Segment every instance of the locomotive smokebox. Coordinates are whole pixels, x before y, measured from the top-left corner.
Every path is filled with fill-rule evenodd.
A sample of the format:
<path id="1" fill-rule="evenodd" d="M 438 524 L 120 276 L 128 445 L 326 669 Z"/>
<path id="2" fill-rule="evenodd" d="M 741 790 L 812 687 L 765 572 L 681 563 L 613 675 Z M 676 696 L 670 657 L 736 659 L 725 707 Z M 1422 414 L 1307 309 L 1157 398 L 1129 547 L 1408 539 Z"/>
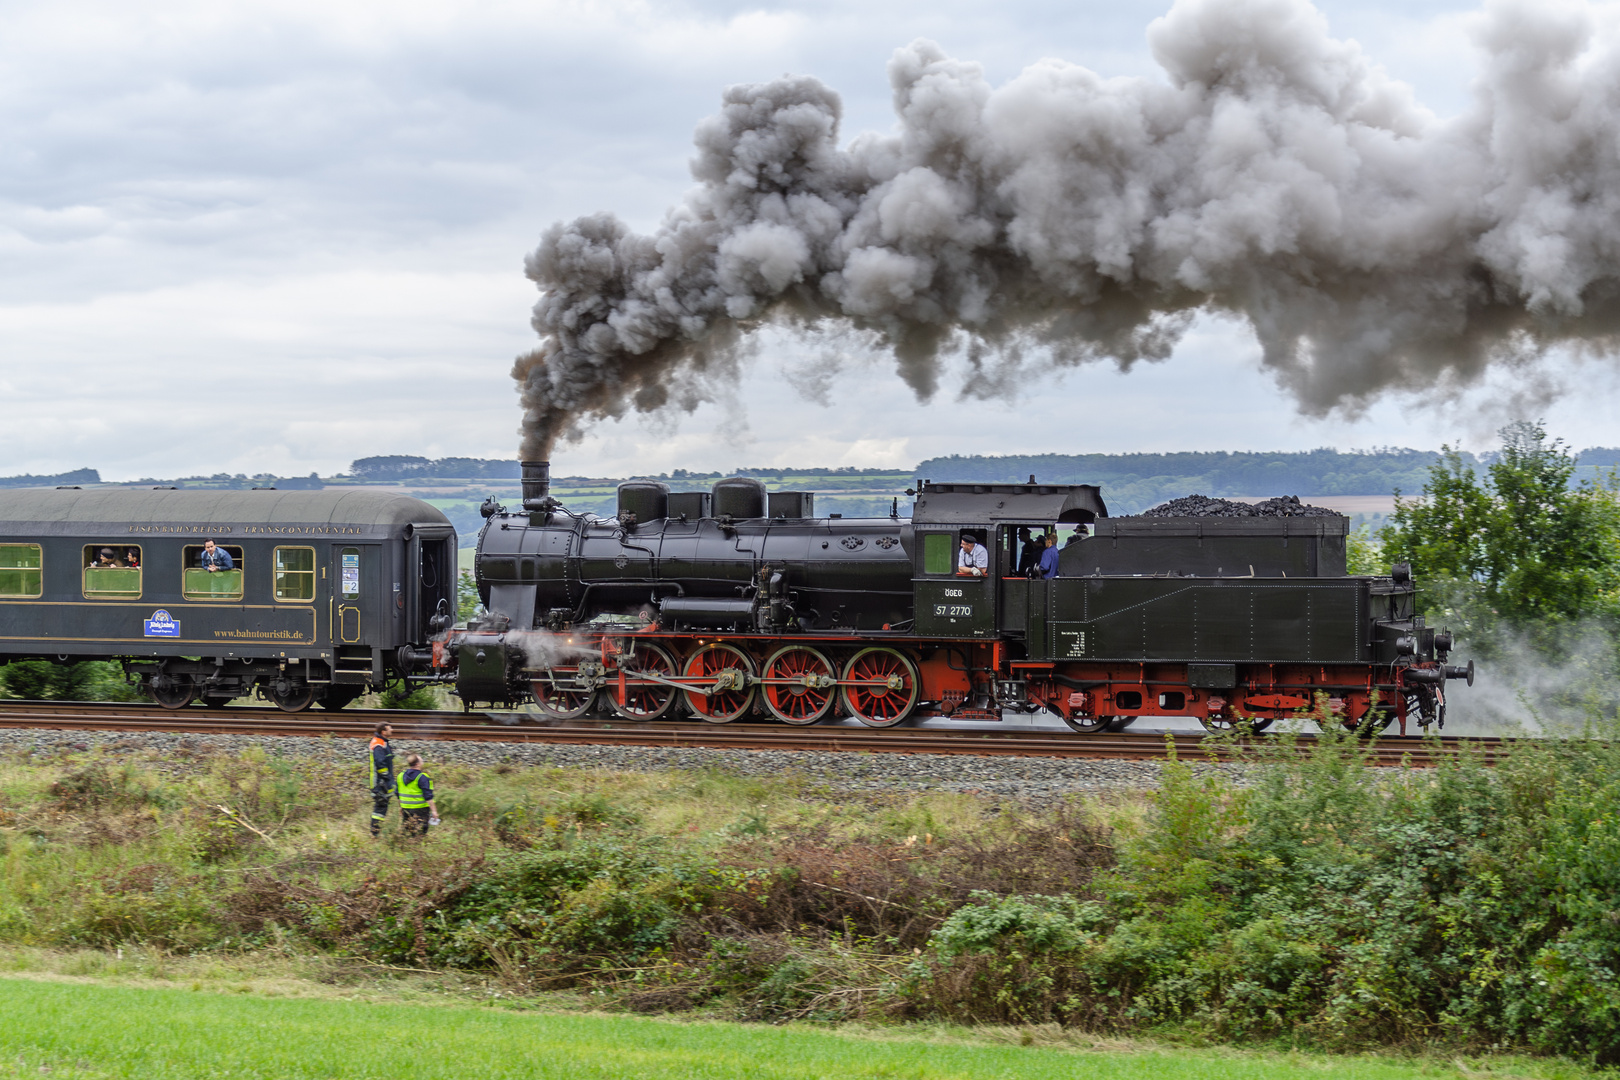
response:
<path id="1" fill-rule="evenodd" d="M 526 461 L 521 463 L 521 484 L 523 508 L 528 511 L 544 511 L 551 508 L 551 501 L 549 497 L 549 462 L 539 461 Z"/>

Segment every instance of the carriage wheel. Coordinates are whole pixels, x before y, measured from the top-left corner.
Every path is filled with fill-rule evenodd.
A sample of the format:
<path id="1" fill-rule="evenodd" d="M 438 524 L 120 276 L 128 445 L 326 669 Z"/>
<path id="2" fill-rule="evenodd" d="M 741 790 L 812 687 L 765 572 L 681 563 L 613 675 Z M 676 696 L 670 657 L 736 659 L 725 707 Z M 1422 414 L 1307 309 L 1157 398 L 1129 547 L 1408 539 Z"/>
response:
<path id="1" fill-rule="evenodd" d="M 595 703 L 597 692 L 595 687 L 583 687 L 578 684 L 577 670 L 547 668 L 530 683 L 537 708 L 547 718 L 565 720 L 578 718 L 588 712 Z"/>
<path id="2" fill-rule="evenodd" d="M 1076 733 L 1087 734 L 1092 734 L 1108 730 L 1111 724 L 1115 721 L 1116 717 L 1105 715 L 1090 717 L 1078 715 L 1072 717 L 1060 715 L 1060 719 Z"/>
<path id="3" fill-rule="evenodd" d="M 856 653 L 844 668 L 842 695 L 847 708 L 856 719 L 869 727 L 884 728 L 897 725 L 909 717 L 918 700 L 920 680 L 915 665 L 902 653 L 888 647 L 871 647 Z"/>
<path id="4" fill-rule="evenodd" d="M 196 693 L 196 686 L 191 676 L 186 674 L 170 675 L 159 673 L 148 686 L 149 692 L 156 703 L 165 709 L 176 710 L 183 708 L 191 703 Z"/>
<path id="5" fill-rule="evenodd" d="M 778 719 L 789 724 L 802 726 L 816 724 L 829 714 L 837 697 L 837 678 L 831 661 L 820 651 L 810 647 L 793 645 L 778 650 L 767 659 L 762 669 L 764 702 L 769 712 Z"/>
<path id="6" fill-rule="evenodd" d="M 745 714 L 753 704 L 757 687 L 750 682 L 754 672 L 752 660 L 741 650 L 725 643 L 712 643 L 701 648 L 687 659 L 682 672 L 686 678 L 703 680 L 707 684 L 715 686 L 713 690 L 689 688 L 682 693 L 693 713 L 699 718 L 710 723 L 727 723 Z"/>
<path id="7" fill-rule="evenodd" d="M 1226 715 L 1199 717 L 1200 723 L 1210 734 L 1225 734 L 1237 731 L 1240 722 Z M 1275 717 L 1264 717 L 1253 716 L 1244 718 L 1247 723 L 1250 733 L 1258 734 L 1270 727 L 1275 721 Z"/>
<path id="8" fill-rule="evenodd" d="M 677 666 L 674 658 L 664 647 L 648 642 L 636 642 L 633 656 L 621 657 L 620 666 L 626 675 L 625 701 L 621 704 L 617 699 L 614 682 L 611 678 L 603 695 L 617 716 L 636 721 L 648 721 L 660 718 L 669 712 L 675 703 L 678 692 L 675 687 L 654 682 L 636 683 L 637 677 L 648 674 L 671 679 L 676 674 Z"/>
<path id="9" fill-rule="evenodd" d="M 281 711 L 298 712 L 308 709 L 314 701 L 315 688 L 307 683 L 294 684 L 284 691 L 279 691 L 272 686 L 268 693 L 271 700 Z"/>

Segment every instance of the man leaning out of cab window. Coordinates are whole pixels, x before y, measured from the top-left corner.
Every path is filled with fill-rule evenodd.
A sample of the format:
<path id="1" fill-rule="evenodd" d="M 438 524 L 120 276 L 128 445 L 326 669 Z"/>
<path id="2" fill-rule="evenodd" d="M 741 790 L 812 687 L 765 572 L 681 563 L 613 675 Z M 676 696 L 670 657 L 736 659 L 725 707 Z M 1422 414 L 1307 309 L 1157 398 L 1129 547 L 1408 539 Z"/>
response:
<path id="1" fill-rule="evenodd" d="M 963 533 L 960 542 L 961 546 L 956 574 L 963 576 L 984 576 L 988 569 L 988 553 L 984 545 L 978 543 L 970 533 Z"/>
<path id="2" fill-rule="evenodd" d="M 234 563 L 230 554 L 222 548 L 218 547 L 212 539 L 207 539 L 204 544 L 203 551 L 200 558 L 200 566 L 211 572 L 234 569 Z"/>

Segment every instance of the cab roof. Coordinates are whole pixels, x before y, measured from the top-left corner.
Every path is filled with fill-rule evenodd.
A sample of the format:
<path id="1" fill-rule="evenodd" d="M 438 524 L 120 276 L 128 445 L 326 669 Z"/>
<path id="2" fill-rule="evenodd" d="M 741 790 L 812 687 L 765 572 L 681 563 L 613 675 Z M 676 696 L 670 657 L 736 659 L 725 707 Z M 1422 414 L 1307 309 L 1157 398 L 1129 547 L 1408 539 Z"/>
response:
<path id="1" fill-rule="evenodd" d="M 1091 522 L 1108 514 L 1097 485 L 1080 485 L 953 483 L 937 483 L 930 481 L 924 483 L 918 493 L 911 520 L 916 524 L 970 524 L 1008 521 L 1027 523 L 1070 523 Z"/>

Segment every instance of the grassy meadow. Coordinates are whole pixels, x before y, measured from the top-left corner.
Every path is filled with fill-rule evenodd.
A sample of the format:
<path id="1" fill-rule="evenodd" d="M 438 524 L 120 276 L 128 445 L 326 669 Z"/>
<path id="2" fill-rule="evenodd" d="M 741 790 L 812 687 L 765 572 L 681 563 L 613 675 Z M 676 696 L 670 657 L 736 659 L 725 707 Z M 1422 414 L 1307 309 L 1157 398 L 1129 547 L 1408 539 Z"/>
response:
<path id="1" fill-rule="evenodd" d="M 787 1038 L 763 1028 L 795 1030 L 816 1047 L 845 1046 L 802 1026 L 853 1026 L 865 1039 L 970 1043 L 996 1031 L 1072 1053 L 1072 1046 L 1233 1047 L 1275 1053 L 1394 1053 L 1444 1073 L 1453 1057 L 1544 1075 L 1615 1064 L 1620 1044 L 1620 744 L 1598 738 L 1522 745 L 1493 769 L 1467 757 L 1437 769 L 1375 770 L 1357 740 L 1328 736 L 1300 755 L 1286 733 L 1254 753 L 1244 779 L 1172 762 L 1159 790 L 1036 806 L 974 794 L 837 791 L 806 775 L 751 779 L 720 772 L 618 773 L 502 766 L 433 768 L 446 825 L 424 840 L 368 836 L 361 763 L 194 749 L 163 758 L 132 743 L 99 751 L 0 755 L 0 967 L 21 976 L 236 990 L 257 1009 L 262 997 L 486 1008 L 524 1014 L 540 1026 L 577 1021 L 668 1038 L 714 1038 L 713 1073 L 670 1064 L 681 1075 L 728 1075 L 726 1038 Z M 238 1066 L 223 1057 L 195 1060 L 192 1075 L 224 1075 Z M 934 1076 L 901 1063 L 857 1075 Z M 31 1035 L 12 1055 L 62 1053 Z M 994 1060 L 939 1075 L 1002 1075 Z M 85 1075 L 124 1075 L 96 1051 Z M 649 1015 L 704 1023 L 696 1027 L 640 1026 Z M 820 1075 L 808 1049 L 796 1075 Z M 629 1067 L 604 1048 L 603 1069 Z M 27 982 L 6 993 L 45 993 Z"/>
<path id="2" fill-rule="evenodd" d="M 1421 1077 L 1576 1077 L 1585 1070 L 1537 1062 L 1415 1062 L 1288 1053 L 1263 1054 L 1099 1044 L 1049 1031 L 888 1031 L 866 1028 L 842 1031 L 712 1022 L 679 1024 L 642 1018 L 524 1012 L 487 1008 L 418 1006 L 278 995 L 274 990 L 226 995 L 176 989 L 0 979 L 0 1074 L 105 1080 L 212 1080 L 229 1077 L 273 1077 L 288 1080 L 361 1080 L 408 1075 L 414 1080 L 665 1080 L 957 1080 L 970 1077 L 1003 1080 L 1412 1080 Z"/>

